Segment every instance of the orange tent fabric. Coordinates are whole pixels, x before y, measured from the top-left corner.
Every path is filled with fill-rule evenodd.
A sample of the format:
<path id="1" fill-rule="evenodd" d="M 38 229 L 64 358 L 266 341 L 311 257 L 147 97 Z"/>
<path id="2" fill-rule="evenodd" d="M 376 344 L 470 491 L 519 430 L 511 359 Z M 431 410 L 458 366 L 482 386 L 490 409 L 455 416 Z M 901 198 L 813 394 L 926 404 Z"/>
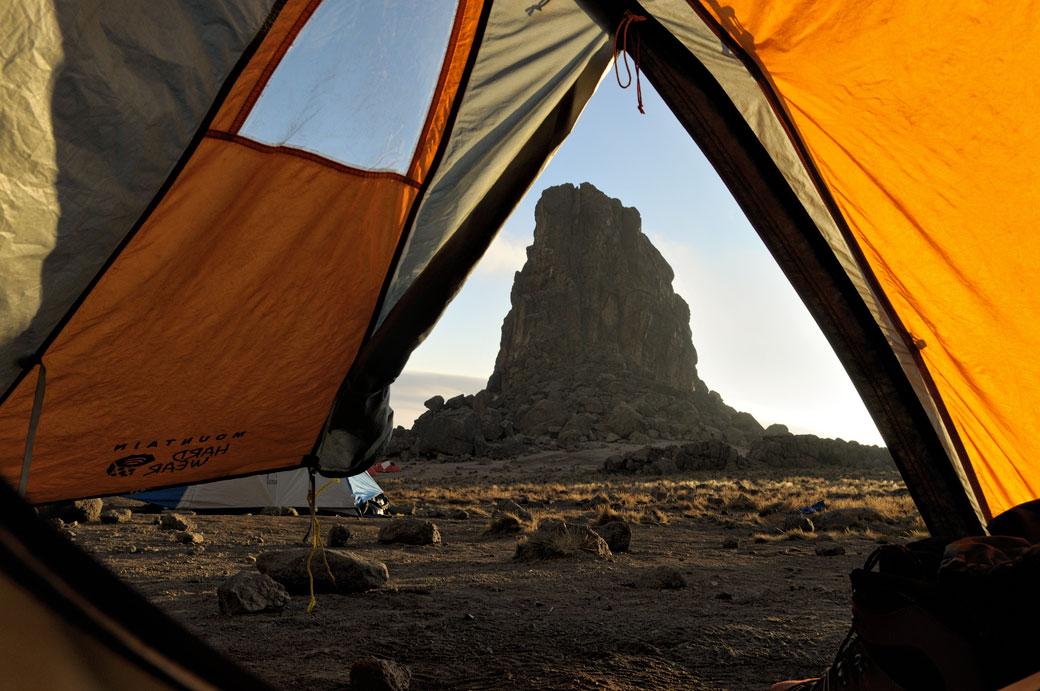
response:
<path id="1" fill-rule="evenodd" d="M 964 444 L 988 510 L 993 514 L 1040 495 L 1040 436 L 1037 432 L 1035 392 L 1040 390 L 1040 370 L 1033 354 L 1040 335 L 1040 294 L 1033 286 L 1040 239 L 1029 230 L 1038 226 L 1040 208 L 1033 204 L 1009 203 L 1008 195 L 1034 188 L 1038 182 L 1036 138 L 1021 136 L 1034 129 L 1040 94 L 1034 87 L 1035 57 L 1032 50 L 1035 23 L 1023 17 L 1010 22 L 1005 8 L 989 3 L 942 4 L 882 2 L 769 3 L 745 2 L 704 2 L 716 20 L 764 70 L 912 342 L 916 344 Z"/>

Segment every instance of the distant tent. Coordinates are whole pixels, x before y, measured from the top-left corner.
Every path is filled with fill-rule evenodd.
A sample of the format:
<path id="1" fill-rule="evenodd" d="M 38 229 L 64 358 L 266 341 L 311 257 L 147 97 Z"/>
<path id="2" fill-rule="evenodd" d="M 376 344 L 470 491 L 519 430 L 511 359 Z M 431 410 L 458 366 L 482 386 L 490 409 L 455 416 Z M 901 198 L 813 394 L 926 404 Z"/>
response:
<path id="1" fill-rule="evenodd" d="M 291 507 L 302 510 L 309 509 L 307 496 L 310 489 L 309 473 L 305 468 L 275 473 L 262 474 L 202 484 L 159 489 L 131 494 L 131 498 L 174 509 L 195 510 L 239 510 L 274 507 Z M 330 481 L 319 474 L 315 479 L 315 488 L 318 492 L 316 506 L 320 510 L 338 512 L 353 511 L 371 499 L 384 492 L 368 471 L 337 481 Z"/>
<path id="2" fill-rule="evenodd" d="M 944 538 L 977 533 L 993 514 L 1040 496 L 1040 298 L 1035 270 L 1040 258 L 1036 62 L 1036 22 L 1012 18 L 1003 3 L 825 0 L 812 3 L 681 0 L 443 0 L 228 0 L 218 3 L 120 3 L 22 0 L 1 5 L 0 82 L 0 476 L 31 503 L 128 492 L 310 466 L 330 475 L 352 476 L 372 464 L 393 427 L 387 390 L 577 118 L 619 49 L 629 52 L 719 173 L 828 338 L 874 418 L 930 531 Z M 34 552 L 1 562 L 10 576 Z"/>

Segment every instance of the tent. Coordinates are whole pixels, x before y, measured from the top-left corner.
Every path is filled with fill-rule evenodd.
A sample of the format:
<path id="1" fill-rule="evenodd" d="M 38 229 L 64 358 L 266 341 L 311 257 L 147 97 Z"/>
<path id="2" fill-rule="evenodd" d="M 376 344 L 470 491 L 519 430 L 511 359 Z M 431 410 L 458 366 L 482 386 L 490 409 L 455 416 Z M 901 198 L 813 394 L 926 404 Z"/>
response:
<path id="1" fill-rule="evenodd" d="M 220 3 L 132 3 L 19 0 L 0 9 L 0 166 L 0 476 L 30 503 L 129 492 L 307 466 L 345 477 L 370 466 L 393 426 L 386 391 L 578 116 L 619 50 L 631 56 L 713 164 L 828 338 L 871 412 L 931 532 L 945 538 L 978 533 L 992 515 L 1040 495 L 1038 291 L 1032 289 L 1040 208 L 1032 199 L 1038 173 L 1031 7 L 1016 20 L 997 2 L 753 2 L 749 0 L 446 0 L 439 2 L 332 0 L 230 0 Z M 23 543 L 5 521 L 5 576 L 43 603 L 39 581 L 20 572 L 48 542 Z M 29 520 L 11 508 L 10 521 Z"/>
<path id="2" fill-rule="evenodd" d="M 131 498 L 174 509 L 212 511 L 253 509 L 272 507 L 290 507 L 309 510 L 308 493 L 310 489 L 310 476 L 306 468 L 286 471 L 242 477 L 202 484 L 160 489 L 131 494 Z M 382 493 L 382 489 L 367 471 L 341 480 L 336 478 L 331 481 L 320 475 L 315 475 L 316 509 L 337 512 L 355 511 L 366 502 Z"/>

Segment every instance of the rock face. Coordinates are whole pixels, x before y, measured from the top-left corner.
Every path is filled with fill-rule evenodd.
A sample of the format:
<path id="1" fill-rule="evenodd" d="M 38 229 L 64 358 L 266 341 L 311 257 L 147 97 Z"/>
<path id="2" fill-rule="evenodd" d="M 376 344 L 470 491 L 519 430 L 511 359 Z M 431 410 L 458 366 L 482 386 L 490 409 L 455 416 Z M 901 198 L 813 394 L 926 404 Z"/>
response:
<path id="1" fill-rule="evenodd" d="M 851 466 L 883 468 L 891 467 L 892 461 L 887 449 L 834 439 L 824 439 L 811 435 L 795 435 L 789 433 L 766 435 L 752 445 L 748 454 L 749 461 L 773 467 Z"/>
<path id="2" fill-rule="evenodd" d="M 642 232 L 639 213 L 586 183 L 546 188 L 537 206 L 534 239 L 524 268 L 515 275 L 510 310 L 503 323 L 500 351 L 486 390 L 449 399 L 433 395 L 410 431 L 397 427 L 383 455 L 408 459 L 475 457 L 510 458 L 544 449 L 573 449 L 594 441 L 662 446 L 665 441 L 682 442 L 664 451 L 613 457 L 605 463 L 605 471 L 663 475 L 681 471 L 732 469 L 753 460 L 764 465 L 827 464 L 848 450 L 850 464 L 891 463 L 886 450 L 838 442 L 824 444 L 791 435 L 783 425 L 775 425 L 767 432 L 750 414 L 734 410 L 699 379 L 688 305 L 672 290 L 673 270 Z"/>
<path id="3" fill-rule="evenodd" d="M 534 244 L 528 249 L 528 261 L 515 278 L 511 296 L 512 307 L 503 324 L 501 346 L 487 391 L 501 393 L 526 389 L 564 374 L 609 372 L 621 377 L 656 383 L 682 391 L 692 390 L 697 383 L 696 354 L 691 337 L 689 307 L 672 289 L 673 271 L 642 231 L 639 213 L 586 183 L 578 187 L 563 185 L 546 189 L 535 210 Z"/>
<path id="4" fill-rule="evenodd" d="M 547 188 L 537 206 L 534 239 L 524 268 L 517 273 L 511 296 L 512 306 L 503 323 L 500 351 L 486 390 L 470 396 L 432 397 L 411 431 L 396 429 L 386 455 L 512 457 L 538 448 L 573 447 L 589 441 L 647 443 L 657 439 L 702 440 L 722 437 L 739 444 L 757 439 L 763 429 L 751 416 L 728 407 L 698 379 L 688 304 L 672 290 L 673 270 L 641 231 L 639 213 L 587 184 Z"/>

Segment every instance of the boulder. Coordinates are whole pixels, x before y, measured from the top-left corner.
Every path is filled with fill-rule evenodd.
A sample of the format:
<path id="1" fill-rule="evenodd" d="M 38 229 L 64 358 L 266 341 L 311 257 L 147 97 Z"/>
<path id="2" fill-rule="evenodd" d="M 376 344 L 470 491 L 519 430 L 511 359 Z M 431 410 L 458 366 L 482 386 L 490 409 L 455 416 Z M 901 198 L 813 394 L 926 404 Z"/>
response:
<path id="1" fill-rule="evenodd" d="M 377 537 L 378 541 L 385 544 L 396 543 L 414 545 L 427 545 L 441 543 L 441 536 L 439 530 L 435 524 L 429 521 L 416 518 L 392 519 L 381 527 Z"/>
<path id="2" fill-rule="evenodd" d="M 630 527 L 625 521 L 612 521 L 602 525 L 596 526 L 595 530 L 606 542 L 611 551 L 616 553 L 621 552 L 626 552 L 629 550 L 632 532 Z"/>
<path id="3" fill-rule="evenodd" d="M 468 408 L 450 410 L 446 409 L 438 415 L 425 415 L 416 420 L 412 430 L 416 439 L 414 449 L 416 453 L 423 455 L 434 455 L 438 453 L 453 455 L 471 455 L 484 447 L 485 441 L 481 427 L 480 414 Z"/>
<path id="4" fill-rule="evenodd" d="M 558 401 L 547 399 L 542 399 L 531 406 L 519 421 L 519 428 L 521 432 L 531 435 L 548 434 L 551 427 L 562 427 L 568 421 L 568 410 Z"/>
<path id="5" fill-rule="evenodd" d="M 630 437 L 634 434 L 643 432 L 645 428 L 645 422 L 642 416 L 631 406 L 623 402 L 614 407 L 603 423 L 610 431 L 622 437 Z"/>
<path id="6" fill-rule="evenodd" d="M 411 672 L 408 668 L 393 661 L 372 657 L 367 657 L 354 662 L 350 672 L 350 690 L 355 691 L 408 691 L 411 679 Z"/>
<path id="7" fill-rule="evenodd" d="M 797 513 L 789 513 L 784 516 L 783 529 L 786 532 L 795 531 L 808 532 L 814 532 L 815 526 L 812 520 L 807 516 Z"/>
<path id="8" fill-rule="evenodd" d="M 467 396 L 463 394 L 460 394 L 448 399 L 444 403 L 444 407 L 453 410 L 461 409 L 468 406 Z"/>
<path id="9" fill-rule="evenodd" d="M 387 568 L 383 563 L 366 561 L 349 552 L 327 548 L 324 553 L 329 566 L 327 570 L 320 549 L 311 560 L 311 571 L 313 575 L 315 592 L 338 593 L 362 592 L 380 587 L 388 580 Z M 311 554 L 311 548 L 298 548 L 287 550 L 262 552 L 257 558 L 256 565 L 258 570 L 280 583 L 292 594 L 309 594 L 310 580 L 307 568 L 307 561 Z M 329 578 L 329 569 L 335 579 Z"/>
<path id="10" fill-rule="evenodd" d="M 424 402 L 424 406 L 430 411 L 437 412 L 445 407 L 445 399 L 439 395 L 435 395 Z"/>
<path id="11" fill-rule="evenodd" d="M 38 508 L 38 514 L 43 518 L 57 518 L 66 523 L 90 523 L 99 521 L 103 508 L 103 501 L 97 498 L 81 500 L 44 505 Z"/>
<path id="12" fill-rule="evenodd" d="M 222 613 L 228 615 L 236 615 L 272 611 L 280 611 L 290 599 L 285 587 L 267 575 L 253 571 L 241 571 L 228 579 L 217 588 L 218 605 Z"/>

